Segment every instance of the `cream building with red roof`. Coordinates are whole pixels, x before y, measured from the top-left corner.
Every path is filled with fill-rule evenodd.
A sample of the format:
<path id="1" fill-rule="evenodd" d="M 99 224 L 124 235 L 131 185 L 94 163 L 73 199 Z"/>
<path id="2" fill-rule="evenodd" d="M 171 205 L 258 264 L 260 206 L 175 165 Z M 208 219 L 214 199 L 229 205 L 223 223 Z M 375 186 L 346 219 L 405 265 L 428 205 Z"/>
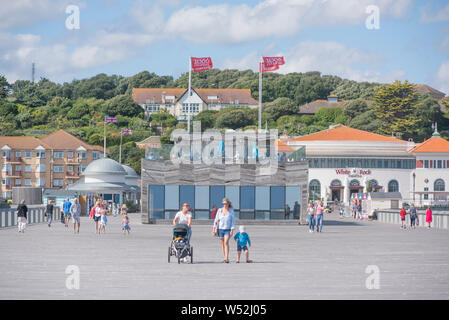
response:
<path id="1" fill-rule="evenodd" d="M 80 178 L 81 174 L 90 162 L 103 156 L 103 147 L 90 145 L 63 130 L 58 130 L 40 139 L 27 136 L 0 136 L 0 145 L 1 153 L 0 162 L 1 168 L 0 175 L 1 179 L 0 190 L 0 194 L 1 198 L 8 199 L 12 198 L 12 187 L 32 187 L 55 188 L 62 188 L 74 183 Z"/>
<path id="2" fill-rule="evenodd" d="M 420 202 L 427 202 L 430 200 L 437 201 L 447 201 L 449 194 L 448 190 L 449 180 L 449 141 L 441 138 L 436 128 L 432 137 L 410 150 L 410 153 L 414 155 L 416 159 L 416 168 L 414 177 L 415 191 L 415 199 L 419 199 Z"/>
<path id="3" fill-rule="evenodd" d="M 401 192 L 404 199 L 409 199 L 412 185 L 412 173 L 415 169 L 415 157 L 409 151 L 416 146 L 414 142 L 381 135 L 340 125 L 335 125 L 326 130 L 304 136 L 283 140 L 286 145 L 296 149 L 305 146 L 306 156 L 309 166 L 309 197 L 313 199 L 334 200 L 343 201 L 348 204 L 353 194 L 365 193 L 370 190 L 393 192 Z"/>
<path id="4" fill-rule="evenodd" d="M 257 108 L 259 102 L 251 97 L 251 93 L 249 89 L 196 89 L 192 88 L 192 94 L 189 99 L 187 89 L 181 88 L 134 88 L 132 94 L 133 100 L 145 110 L 145 114 L 146 120 L 152 114 L 164 109 L 181 121 L 187 120 L 188 114 L 188 104 L 190 103 L 191 113 L 191 117 L 193 117 L 203 110 L 219 110 L 223 108 L 231 106 Z"/>

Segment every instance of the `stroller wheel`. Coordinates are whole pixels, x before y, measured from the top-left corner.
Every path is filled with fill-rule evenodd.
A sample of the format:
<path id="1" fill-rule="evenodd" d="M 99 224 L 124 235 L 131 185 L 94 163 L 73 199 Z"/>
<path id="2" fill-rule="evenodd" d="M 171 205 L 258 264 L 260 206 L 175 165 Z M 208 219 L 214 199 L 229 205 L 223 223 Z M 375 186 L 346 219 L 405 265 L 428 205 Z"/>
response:
<path id="1" fill-rule="evenodd" d="M 191 246 L 190 251 L 191 264 L 193 264 L 193 246 L 192 248 Z"/>
<path id="2" fill-rule="evenodd" d="M 168 263 L 170 263 L 171 249 L 171 247 L 168 247 Z"/>
<path id="3" fill-rule="evenodd" d="M 180 260 L 181 260 L 180 256 L 178 254 L 178 264 L 180 264 Z"/>

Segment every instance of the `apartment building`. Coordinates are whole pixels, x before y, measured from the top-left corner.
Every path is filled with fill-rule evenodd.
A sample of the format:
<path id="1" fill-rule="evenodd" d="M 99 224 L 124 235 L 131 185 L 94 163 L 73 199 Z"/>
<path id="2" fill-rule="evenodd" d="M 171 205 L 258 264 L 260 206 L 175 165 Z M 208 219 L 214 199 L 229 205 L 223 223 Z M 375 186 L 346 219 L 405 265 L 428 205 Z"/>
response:
<path id="1" fill-rule="evenodd" d="M 103 156 L 103 148 L 99 146 L 93 146 L 86 143 L 63 130 L 59 130 L 51 134 L 40 139 L 34 137 L 22 136 L 0 136 L 0 147 L 1 153 L 0 162 L 1 168 L 0 175 L 1 179 L 0 190 L 1 198 L 6 199 L 12 199 L 12 188 L 22 186 L 53 188 L 64 188 L 78 180 L 81 174 L 90 162 Z"/>
<path id="2" fill-rule="evenodd" d="M 231 106 L 257 108 L 258 106 L 258 101 L 252 98 L 250 89 L 193 89 L 190 98 L 186 89 L 182 88 L 135 88 L 133 91 L 133 100 L 145 110 L 145 118 L 148 119 L 150 115 L 164 109 L 176 117 L 178 120 L 183 121 L 187 120 L 190 105 L 191 116 L 193 117 L 204 110 L 219 110 L 223 108 Z"/>

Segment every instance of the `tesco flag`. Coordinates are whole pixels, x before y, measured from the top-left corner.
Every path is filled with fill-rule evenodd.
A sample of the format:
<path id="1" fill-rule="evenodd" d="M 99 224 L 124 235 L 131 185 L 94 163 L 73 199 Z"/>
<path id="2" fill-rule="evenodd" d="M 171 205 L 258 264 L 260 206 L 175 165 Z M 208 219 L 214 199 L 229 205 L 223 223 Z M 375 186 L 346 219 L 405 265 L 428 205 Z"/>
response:
<path id="1" fill-rule="evenodd" d="M 277 66 L 285 64 L 284 58 L 283 56 L 281 57 L 263 57 L 263 62 L 266 68 L 271 68 L 269 67 Z"/>
<path id="2" fill-rule="evenodd" d="M 204 71 L 214 68 L 213 67 L 212 61 L 210 57 L 203 57 L 199 58 L 195 57 L 191 57 L 191 64 L 193 72 L 197 72 Z"/>
<path id="3" fill-rule="evenodd" d="M 274 65 L 270 67 L 266 67 L 265 65 L 266 64 L 262 62 L 261 64 L 260 62 L 261 67 L 260 65 L 261 72 L 266 72 L 275 71 L 279 69 L 279 66 L 278 65 Z"/>

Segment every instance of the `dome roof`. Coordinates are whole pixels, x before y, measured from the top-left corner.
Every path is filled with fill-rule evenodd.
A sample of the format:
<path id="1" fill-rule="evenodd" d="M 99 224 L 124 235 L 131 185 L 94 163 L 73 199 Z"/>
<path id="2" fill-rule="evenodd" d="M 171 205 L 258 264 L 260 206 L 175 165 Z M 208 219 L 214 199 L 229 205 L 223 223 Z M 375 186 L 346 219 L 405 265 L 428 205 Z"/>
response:
<path id="1" fill-rule="evenodd" d="M 107 174 L 113 174 L 126 175 L 127 171 L 116 161 L 109 158 L 100 158 L 102 159 L 95 160 L 90 163 L 86 168 L 83 174 L 86 176 L 90 175 Z"/>
<path id="2" fill-rule="evenodd" d="M 135 170 L 130 167 L 126 165 L 122 165 L 122 166 L 126 172 L 126 176 L 139 177 L 137 173 L 136 174 Z"/>

